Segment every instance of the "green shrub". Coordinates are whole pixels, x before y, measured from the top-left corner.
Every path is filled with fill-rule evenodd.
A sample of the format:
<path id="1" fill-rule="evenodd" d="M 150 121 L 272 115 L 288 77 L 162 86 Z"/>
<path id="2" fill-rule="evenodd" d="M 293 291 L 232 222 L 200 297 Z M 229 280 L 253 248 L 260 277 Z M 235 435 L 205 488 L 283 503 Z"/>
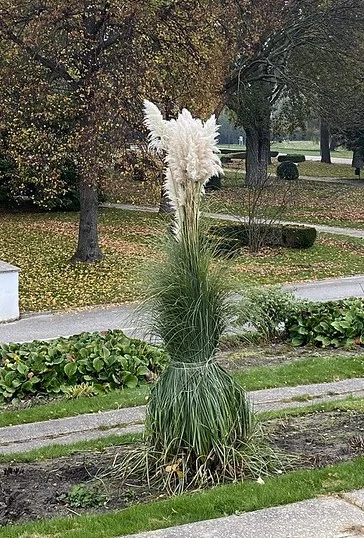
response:
<path id="1" fill-rule="evenodd" d="M 67 387 L 84 384 L 94 384 L 96 389 L 108 390 L 112 388 L 127 387 L 133 388 L 143 381 L 152 373 L 159 373 L 167 362 L 167 355 L 160 349 L 135 339 L 129 339 L 120 329 L 103 333 L 85 333 L 67 338 L 60 338 L 50 341 L 34 341 L 30 343 L 19 344 L 15 343 L 5 344 L 0 344 L 0 398 L 5 400 L 23 397 L 34 393 L 52 394 L 67 393 Z"/>
<path id="2" fill-rule="evenodd" d="M 303 249 L 312 247 L 317 237 L 317 232 L 314 227 L 286 225 L 282 227 L 282 246 L 288 248 L 299 249 Z"/>
<path id="3" fill-rule="evenodd" d="M 276 338 L 285 339 L 287 336 L 287 327 L 291 326 L 306 305 L 306 301 L 297 298 L 290 292 L 285 292 L 277 288 L 259 287 L 244 291 L 243 296 L 237 307 L 237 321 L 240 326 L 248 325 L 253 331 L 257 331 L 259 335 L 269 340 Z"/>
<path id="4" fill-rule="evenodd" d="M 12 176 L 15 171 L 15 164 L 10 158 L 3 154 L 0 154 L 0 204 L 8 204 L 12 200 L 11 185 L 11 180 Z"/>
<path id="5" fill-rule="evenodd" d="M 305 159 L 305 155 L 295 154 L 291 154 L 289 155 L 279 155 L 278 158 L 278 162 L 282 163 L 283 162 L 291 162 L 296 163 L 303 162 L 307 159 Z"/>
<path id="6" fill-rule="evenodd" d="M 277 170 L 276 172 L 277 176 L 279 179 L 288 180 L 298 180 L 299 176 L 299 174 L 298 167 L 292 162 L 288 161 L 286 162 L 282 162 L 277 166 Z"/>
<path id="7" fill-rule="evenodd" d="M 331 347 L 349 346 L 353 344 L 364 344 L 364 299 L 351 298 L 351 299 L 321 303 L 309 303 L 299 314 L 296 319 L 292 321 L 288 329 L 290 339 L 293 345 L 298 346 L 310 344 L 322 347 Z"/>
<path id="8" fill-rule="evenodd" d="M 261 231 L 264 241 L 264 246 L 280 246 L 288 248 L 308 248 L 313 245 L 317 237 L 317 233 L 314 227 L 272 224 L 271 225 L 261 224 Z M 238 255 L 242 247 L 249 245 L 249 223 L 240 223 L 231 225 L 218 225 L 210 227 L 209 232 L 212 242 L 217 243 L 215 250 L 217 254 L 230 255 Z"/>
<path id="9" fill-rule="evenodd" d="M 221 183 L 221 175 L 219 174 L 211 177 L 205 186 L 205 190 L 206 192 L 220 190 L 222 186 Z"/>
<path id="10" fill-rule="evenodd" d="M 237 152 L 225 154 L 221 155 L 220 159 L 223 164 L 225 164 L 231 162 L 232 159 L 236 159 L 245 160 L 246 158 L 246 152 L 244 151 L 239 151 L 241 152 Z"/>

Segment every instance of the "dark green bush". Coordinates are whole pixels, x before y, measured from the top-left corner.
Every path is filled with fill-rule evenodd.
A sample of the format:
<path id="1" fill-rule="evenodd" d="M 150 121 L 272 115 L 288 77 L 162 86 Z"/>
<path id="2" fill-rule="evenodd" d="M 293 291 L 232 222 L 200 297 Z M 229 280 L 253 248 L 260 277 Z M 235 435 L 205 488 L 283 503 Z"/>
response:
<path id="1" fill-rule="evenodd" d="M 221 183 L 221 176 L 219 173 L 218 175 L 212 176 L 208 181 L 205 186 L 205 190 L 206 192 L 220 190 L 222 186 Z"/>
<path id="2" fill-rule="evenodd" d="M 261 224 L 261 232 L 264 237 L 264 246 L 280 246 L 288 248 L 309 248 L 314 244 L 317 234 L 316 229 L 312 227 L 274 224 L 269 225 Z M 237 255 L 242 247 L 249 245 L 249 225 L 246 222 L 237 224 L 213 226 L 208 230 L 213 242 L 217 243 L 216 249 L 218 254 L 224 254 Z"/>
<path id="3" fill-rule="evenodd" d="M 128 338 L 120 329 L 103 333 L 85 333 L 75 336 L 42 342 L 0 344 L 0 399 L 9 400 L 26 396 L 32 394 L 57 394 L 66 392 L 68 387 L 84 383 L 93 383 L 97 389 L 107 390 L 112 388 L 135 387 L 152 373 L 159 373 L 167 362 L 167 355 L 160 349 L 138 340 Z"/>
<path id="4" fill-rule="evenodd" d="M 303 249 L 312 247 L 315 241 L 317 236 L 317 232 L 314 227 L 286 225 L 282 227 L 282 246 L 287 247 L 285 248 Z"/>
<path id="5" fill-rule="evenodd" d="M 305 160 L 305 155 L 297 154 L 292 154 L 288 155 L 279 155 L 278 158 L 278 162 L 282 163 L 283 162 L 291 162 L 295 163 L 304 162 Z"/>
<path id="6" fill-rule="evenodd" d="M 298 167 L 293 162 L 287 161 L 285 162 L 281 162 L 277 167 L 276 173 L 278 178 L 280 179 L 287 180 L 298 180 L 299 176 L 299 174 Z"/>
<path id="7" fill-rule="evenodd" d="M 335 301 L 331 301 L 323 303 L 309 303 L 305 309 L 301 311 L 296 319 L 290 323 L 292 324 L 288 327 L 289 339 L 294 346 L 300 346 L 311 344 L 322 347 L 331 347 L 349 346 L 355 344 L 364 345 L 364 299 L 351 298 L 345 300 Z"/>

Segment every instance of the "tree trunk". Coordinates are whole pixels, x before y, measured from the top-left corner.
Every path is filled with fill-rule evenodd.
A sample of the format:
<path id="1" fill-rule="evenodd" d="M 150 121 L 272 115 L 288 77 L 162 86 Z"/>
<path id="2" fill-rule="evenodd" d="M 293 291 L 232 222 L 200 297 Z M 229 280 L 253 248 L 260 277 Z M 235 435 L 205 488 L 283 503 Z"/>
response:
<path id="1" fill-rule="evenodd" d="M 270 136 L 269 129 L 262 125 L 263 126 L 253 126 L 246 129 L 246 183 L 251 186 L 261 186 L 267 181 L 267 169 L 269 160 L 270 148 Z"/>
<path id="2" fill-rule="evenodd" d="M 320 122 L 320 146 L 321 158 L 321 162 L 331 164 L 330 141 L 330 136 L 329 127 L 325 120 L 321 119 Z"/>
<path id="3" fill-rule="evenodd" d="M 80 180 L 80 213 L 79 228 L 78 243 L 76 251 L 71 260 L 72 263 L 92 263 L 103 258 L 103 255 L 98 244 L 97 218 L 98 210 L 98 196 L 97 187 L 92 185 L 88 180 Z"/>

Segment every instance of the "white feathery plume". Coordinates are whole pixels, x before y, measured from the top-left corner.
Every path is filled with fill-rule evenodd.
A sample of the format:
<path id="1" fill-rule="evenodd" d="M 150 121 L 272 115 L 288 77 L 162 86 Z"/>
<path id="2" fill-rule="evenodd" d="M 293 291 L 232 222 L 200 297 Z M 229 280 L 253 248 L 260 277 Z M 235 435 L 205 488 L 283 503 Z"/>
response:
<path id="1" fill-rule="evenodd" d="M 184 223 L 188 226 L 192 226 L 199 218 L 199 203 L 201 195 L 204 191 L 204 186 L 211 177 L 222 172 L 221 163 L 218 154 L 217 142 L 218 128 L 214 114 L 204 123 L 198 119 L 194 119 L 187 109 L 183 109 L 177 118 L 168 121 L 164 120 L 158 108 L 152 102 L 144 101 L 145 118 L 144 122 L 150 131 L 149 138 L 149 148 L 166 151 L 165 161 L 167 165 L 164 187 L 176 211 L 176 233 L 178 237 Z"/>
<path id="2" fill-rule="evenodd" d="M 144 102 L 144 123 L 150 132 L 148 136 L 149 142 L 149 147 L 156 150 L 157 152 L 166 151 L 168 144 L 168 121 L 164 120 L 162 115 L 157 106 L 153 103 L 145 99 Z"/>

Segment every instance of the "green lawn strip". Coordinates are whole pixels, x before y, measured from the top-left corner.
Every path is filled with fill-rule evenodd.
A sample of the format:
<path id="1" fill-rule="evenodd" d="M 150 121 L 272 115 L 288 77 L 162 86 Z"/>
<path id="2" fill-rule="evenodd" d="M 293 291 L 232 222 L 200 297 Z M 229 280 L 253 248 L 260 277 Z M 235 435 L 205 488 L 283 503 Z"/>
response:
<path id="1" fill-rule="evenodd" d="M 234 377 L 248 390 L 253 390 L 266 389 L 278 387 L 304 385 L 316 383 L 328 382 L 359 377 L 364 377 L 364 354 L 348 357 L 343 356 L 323 357 L 314 357 L 295 360 L 294 362 L 271 367 L 266 367 L 262 366 L 241 371 L 234 372 Z"/>
<path id="2" fill-rule="evenodd" d="M 56 444 L 24 452 L 16 452 L 8 454 L 0 454 L 0 464 L 30 463 L 39 461 L 71 456 L 74 454 L 82 452 L 91 452 L 102 451 L 109 447 L 135 443 L 142 439 L 142 434 L 135 434 L 112 435 L 98 439 L 83 441 L 65 445 Z"/>
<path id="3" fill-rule="evenodd" d="M 44 520 L 39 522 L 0 528 L 0 538 L 60 538 L 110 538 L 173 526 L 276 506 L 309 499 L 321 494 L 337 493 L 341 491 L 362 488 L 364 484 L 364 457 L 358 457 L 352 461 L 314 470 L 301 470 L 265 479 L 265 485 L 254 482 L 246 482 L 216 487 L 207 491 L 175 497 L 160 501 L 137 505 L 118 512 L 81 516 L 75 518 Z"/>
<path id="4" fill-rule="evenodd" d="M 350 164 L 328 164 L 315 161 L 307 161 L 300 163 L 298 163 L 298 167 L 300 176 L 304 176 L 322 178 L 328 177 L 329 178 L 339 178 L 357 180 L 357 176 L 355 176 L 354 171 Z M 277 164 L 273 164 L 268 167 L 269 173 L 275 173 Z"/>
<path id="5" fill-rule="evenodd" d="M 284 419 L 290 417 L 302 416 L 314 413 L 320 412 L 343 411 L 357 411 L 363 414 L 364 410 L 364 398 L 357 398 L 350 396 L 341 400 L 326 401 L 302 407 L 295 407 L 261 412 L 256 414 L 261 422 L 277 419 Z M 292 402 L 292 406 L 294 406 L 296 402 Z"/>
<path id="6" fill-rule="evenodd" d="M 130 389 L 114 390 L 107 393 L 89 397 L 85 397 L 72 400 L 59 400 L 40 405 L 36 405 L 25 409 L 7 410 L 0 411 L 0 427 L 56 419 L 90 413 L 136 406 L 145 404 L 150 389 L 149 385 L 143 385 L 135 389 Z"/>
<path id="7" fill-rule="evenodd" d="M 270 151 L 277 151 L 283 154 L 294 154 L 307 155 L 320 156 L 320 149 L 319 144 L 314 143 L 311 141 L 285 141 L 281 143 L 276 142 L 271 144 Z M 351 159 L 353 155 L 351 151 L 341 148 L 339 148 L 331 152 L 331 157 L 336 158 L 347 158 Z M 219 144 L 219 149 L 225 149 L 223 148 L 233 149 L 236 151 L 246 151 L 246 147 L 238 144 Z"/>
<path id="8" fill-rule="evenodd" d="M 336 164 L 338 163 L 330 164 L 323 163 L 316 161 L 304 161 L 306 162 L 297 163 L 300 176 L 315 178 L 331 178 L 335 179 L 350 180 L 357 181 L 358 177 L 354 175 L 354 170 L 350 164 Z M 272 162 L 274 163 L 268 166 L 268 173 L 274 175 L 276 174 L 277 167 L 279 163 L 277 162 Z M 238 170 L 241 175 L 245 175 L 245 165 L 242 163 Z M 228 171 L 233 169 L 227 168 Z"/>
<path id="9" fill-rule="evenodd" d="M 142 433 L 133 433 L 135 434 L 112 435 L 98 439 L 83 441 L 65 445 L 56 444 L 24 452 L 17 452 L 0 455 L 0 464 L 13 463 L 30 463 L 38 461 L 63 457 L 71 456 L 75 453 L 97 451 L 102 451 L 111 446 L 121 446 L 127 444 L 132 444 L 142 440 Z M 326 412 L 338 410 L 347 411 L 355 411 L 364 412 L 364 398 L 359 398 L 347 397 L 346 399 L 327 402 L 317 403 L 303 407 L 295 407 L 279 410 L 259 412 L 256 415 L 260 422 L 276 419 L 283 419 L 293 416 L 301 416 L 317 412 Z M 291 405 L 295 405 L 294 401 Z"/>
<path id="10" fill-rule="evenodd" d="M 247 390 L 255 390 L 286 386 L 294 386 L 322 382 L 328 382 L 340 379 L 347 379 L 364 376 L 364 355 L 360 354 L 356 356 L 332 356 L 328 357 L 322 356 L 299 359 L 289 364 L 268 367 L 262 366 L 254 368 L 236 371 L 233 375 Z M 150 387 L 146 385 L 135 389 L 116 390 L 102 395 L 67 401 L 57 401 L 24 409 L 4 411 L 0 414 L 0 427 L 74 416 L 82 414 L 122 408 L 145 404 Z"/>
<path id="11" fill-rule="evenodd" d="M 356 228 L 364 228 L 364 211 L 361 203 L 360 188 L 348 183 L 344 179 L 339 183 L 327 183 L 311 181 L 283 182 L 268 191 L 266 196 L 258 206 L 257 209 L 264 217 L 278 215 L 283 220 L 288 220 L 305 223 L 309 223 Z M 244 181 L 245 174 L 238 171 L 226 169 L 222 184 L 222 190 L 209 195 L 204 201 L 204 207 L 205 211 L 245 216 L 248 214 L 248 196 Z M 286 199 L 286 207 L 283 213 L 280 209 L 283 199 Z"/>

